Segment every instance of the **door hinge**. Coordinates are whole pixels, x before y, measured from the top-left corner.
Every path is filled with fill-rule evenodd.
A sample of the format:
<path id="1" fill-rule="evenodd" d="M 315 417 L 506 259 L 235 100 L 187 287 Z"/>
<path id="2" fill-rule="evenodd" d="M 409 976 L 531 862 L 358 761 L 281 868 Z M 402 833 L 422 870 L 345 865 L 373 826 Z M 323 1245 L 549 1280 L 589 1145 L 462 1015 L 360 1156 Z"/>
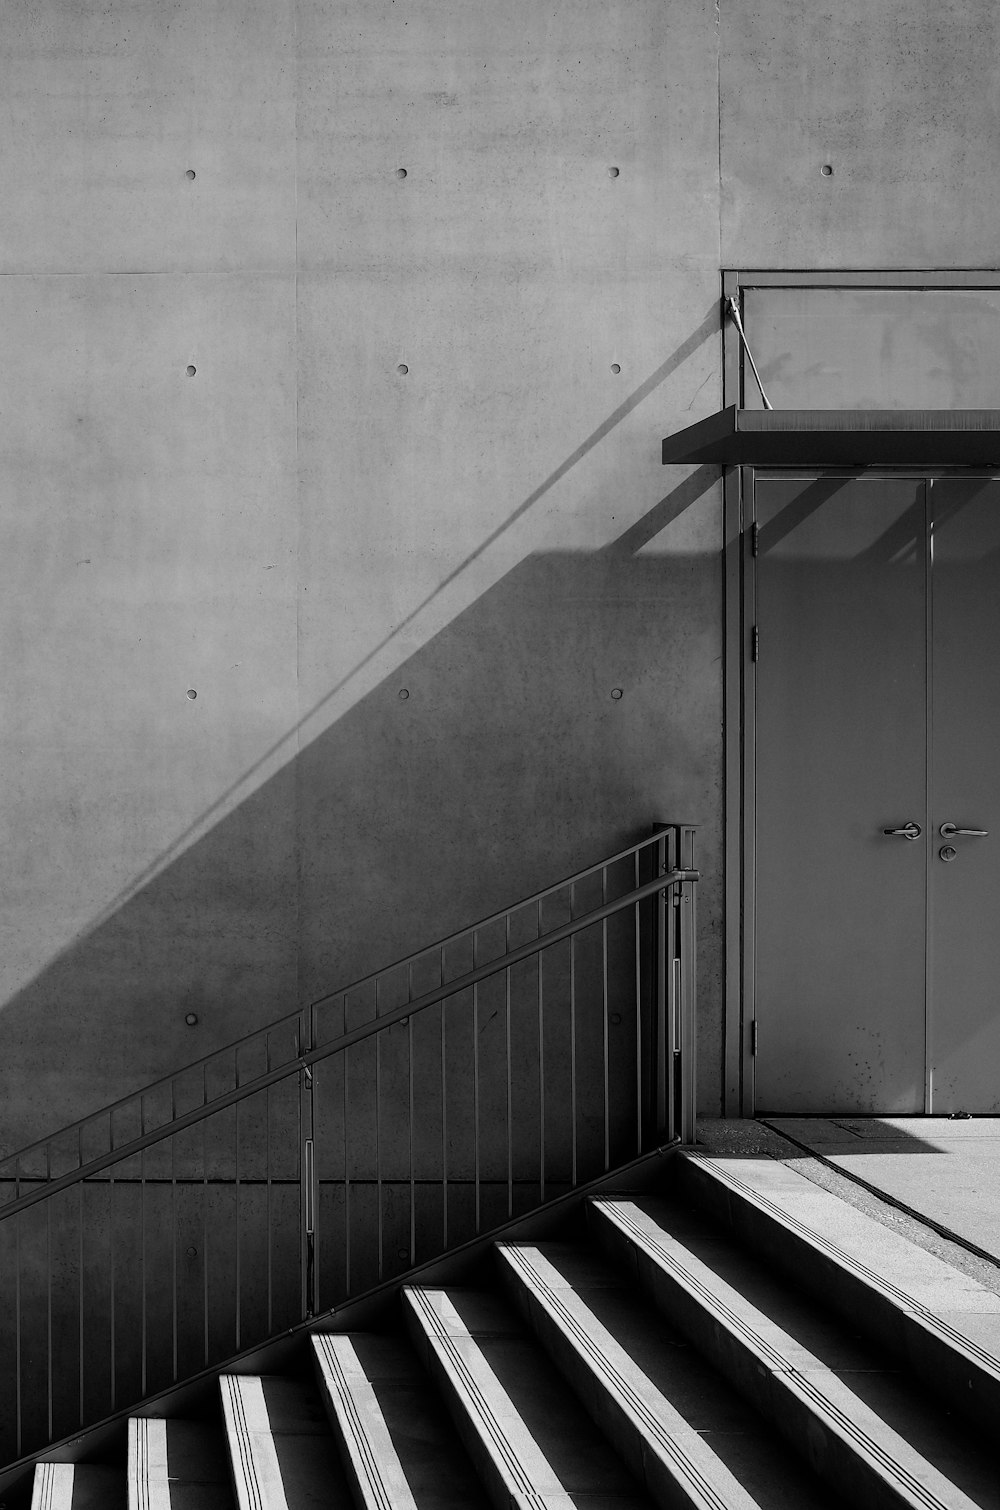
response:
<path id="1" fill-rule="evenodd" d="M 753 522 L 750 527 L 750 548 L 752 557 L 757 557 L 759 549 L 759 527 L 757 523 Z"/>
<path id="2" fill-rule="evenodd" d="M 757 1057 L 758 1041 L 757 1020 L 753 1019 L 750 1024 L 750 1051 L 751 1057 Z"/>
<path id="3" fill-rule="evenodd" d="M 759 658 L 759 643 L 760 639 L 758 626 L 754 625 L 751 630 L 751 660 L 756 663 Z"/>

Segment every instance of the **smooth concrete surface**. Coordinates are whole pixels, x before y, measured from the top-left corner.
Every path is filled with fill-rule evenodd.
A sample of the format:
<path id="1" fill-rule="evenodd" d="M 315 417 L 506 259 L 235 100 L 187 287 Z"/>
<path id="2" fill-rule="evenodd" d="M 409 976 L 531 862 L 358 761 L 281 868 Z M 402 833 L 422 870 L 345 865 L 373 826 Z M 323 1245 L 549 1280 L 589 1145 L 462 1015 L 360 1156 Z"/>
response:
<path id="1" fill-rule="evenodd" d="M 819 8 L 782 0 L 751 7 L 724 0 L 720 14 L 722 252 L 723 264 L 754 268 L 856 268 L 987 267 L 995 264 L 994 225 L 1000 193 L 997 165 L 988 148 L 997 131 L 993 63 L 1000 41 L 1000 16 L 988 0 L 946 0 L 931 7 L 917 0 L 900 3 L 849 3 Z"/>
<path id="2" fill-rule="evenodd" d="M 753 8 L 691 0 L 470 5 L 453 0 L 175 0 L 118 5 L 14 0 L 0 42 L 6 124 L 0 151 L 4 446 L 0 450 L 0 638 L 6 682 L 0 853 L 0 1152 L 17 1146 L 355 977 L 605 855 L 664 819 L 699 823 L 701 1107 L 719 1107 L 722 1057 L 722 538 L 718 471 L 660 467 L 661 436 L 709 413 L 721 402 L 721 266 L 962 266 L 993 257 L 995 101 L 988 81 L 997 19 L 987 5 L 849 4 L 828 15 L 775 0 Z"/>
<path id="3" fill-rule="evenodd" d="M 56 0 L 12 0 L 5 6 L 0 61 L 6 110 L 0 157 L 0 191 L 8 211 L 0 228 L 0 272 L 7 274 L 151 273 L 295 267 L 295 9 L 293 0 L 210 0 L 129 0 L 128 6 L 83 0 L 68 6 Z M 52 360 L 55 348 L 41 349 Z"/>
<path id="4" fill-rule="evenodd" d="M 719 405 L 717 16 L 710 1 L 577 6 L 345 3 L 80 5 L 14 5 L 0 48 L 10 118 L 0 160 L 7 213 L 0 248 L 7 357 L 0 385 L 7 439 L 0 455 L 1 640 L 9 692 L 4 730 L 0 1148 L 10 1149 L 614 850 L 665 819 L 700 823 L 704 1099 L 718 1104 L 721 1039 L 721 517 L 718 473 L 659 466 L 660 434 Z"/>
<path id="5" fill-rule="evenodd" d="M 992 1118 L 849 1118 L 768 1118 L 770 1127 L 882 1196 L 1000 1263 L 1000 1119 Z"/>

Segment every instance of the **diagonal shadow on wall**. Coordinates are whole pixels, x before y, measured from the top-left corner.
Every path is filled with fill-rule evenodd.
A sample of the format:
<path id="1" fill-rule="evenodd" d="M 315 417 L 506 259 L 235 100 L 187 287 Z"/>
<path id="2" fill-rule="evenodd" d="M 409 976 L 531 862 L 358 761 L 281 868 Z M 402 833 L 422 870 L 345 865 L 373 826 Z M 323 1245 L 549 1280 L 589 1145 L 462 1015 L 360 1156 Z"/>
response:
<path id="1" fill-rule="evenodd" d="M 548 552 L 525 559 L 230 812 L 47 967 L 0 1011 L 1 1149 L 14 1149 L 291 1010 L 629 842 L 659 818 L 697 820 L 716 810 L 721 744 L 719 566 L 714 550 L 637 555 L 640 546 L 693 504 L 714 508 L 718 470 L 702 467 L 614 546 L 593 554 Z M 505 530 L 718 327 L 714 308 L 679 349 L 504 522 Z"/>

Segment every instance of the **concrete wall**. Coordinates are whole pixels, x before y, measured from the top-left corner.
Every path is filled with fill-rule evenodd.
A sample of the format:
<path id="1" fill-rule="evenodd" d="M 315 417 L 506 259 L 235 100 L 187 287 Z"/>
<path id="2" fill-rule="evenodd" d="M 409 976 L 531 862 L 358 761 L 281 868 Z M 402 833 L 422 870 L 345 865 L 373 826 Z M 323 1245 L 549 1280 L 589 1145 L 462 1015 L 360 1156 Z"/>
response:
<path id="1" fill-rule="evenodd" d="M 659 439 L 721 402 L 720 266 L 964 266 L 995 259 L 996 97 L 990 73 L 1000 22 L 986 2 L 848 4 L 822 12 L 782 0 L 751 7 L 705 0 L 473 0 L 9 0 L 2 35 L 0 294 L 6 358 L 0 371 L 0 640 L 4 655 L 0 1143 L 5 1150 L 605 853 L 663 818 L 702 823 L 702 1099 L 715 1111 L 721 1082 L 721 530 L 717 474 L 659 467 Z"/>

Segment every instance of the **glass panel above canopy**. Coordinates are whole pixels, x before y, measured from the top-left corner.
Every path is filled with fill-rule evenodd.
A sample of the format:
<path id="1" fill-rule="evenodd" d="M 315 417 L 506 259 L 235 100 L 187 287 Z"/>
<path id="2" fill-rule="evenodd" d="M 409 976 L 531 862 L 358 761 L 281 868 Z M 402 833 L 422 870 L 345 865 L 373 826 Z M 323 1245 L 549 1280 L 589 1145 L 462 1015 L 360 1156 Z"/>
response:
<path id="1" fill-rule="evenodd" d="M 747 287 L 743 291 L 743 322 L 769 401 L 777 408 L 903 410 L 980 408 L 1000 403 L 1000 288 Z M 748 408 L 763 408 L 752 374 L 745 373 L 743 404 Z"/>

